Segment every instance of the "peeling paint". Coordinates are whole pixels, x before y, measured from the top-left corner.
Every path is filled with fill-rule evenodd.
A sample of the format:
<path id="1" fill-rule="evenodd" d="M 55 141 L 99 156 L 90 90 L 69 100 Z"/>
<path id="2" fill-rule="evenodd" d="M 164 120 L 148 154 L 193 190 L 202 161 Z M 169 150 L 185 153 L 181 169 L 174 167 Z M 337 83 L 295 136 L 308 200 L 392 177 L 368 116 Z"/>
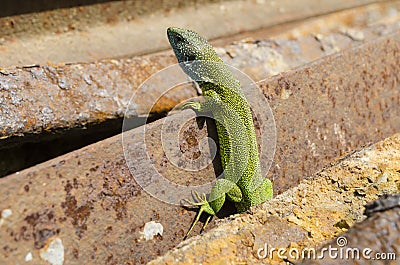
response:
<path id="1" fill-rule="evenodd" d="M 154 238 L 154 236 L 158 235 L 162 236 L 163 232 L 163 227 L 161 223 L 156 223 L 155 221 L 151 221 L 145 224 L 143 232 L 140 233 L 144 236 L 144 238 L 147 240 L 145 241 L 150 240 Z"/>
<path id="2" fill-rule="evenodd" d="M 4 209 L 1 214 L 1 216 L 4 220 L 5 219 L 11 216 L 12 214 L 12 210 L 10 209 Z"/>
<path id="3" fill-rule="evenodd" d="M 0 224 L 0 228 L 4 223 L 6 218 L 10 217 L 12 214 L 12 213 L 11 209 L 4 209 L 1 213 Z"/>
<path id="4" fill-rule="evenodd" d="M 64 261 L 64 247 L 61 239 L 59 238 L 53 238 L 51 239 L 50 239 L 47 246 L 40 250 L 40 257 L 44 260 L 48 262 L 52 265 L 63 265 Z"/>
<path id="5" fill-rule="evenodd" d="M 32 253 L 31 252 L 27 253 L 27 255 L 25 257 L 25 261 L 28 262 L 32 261 L 33 259 Z"/>

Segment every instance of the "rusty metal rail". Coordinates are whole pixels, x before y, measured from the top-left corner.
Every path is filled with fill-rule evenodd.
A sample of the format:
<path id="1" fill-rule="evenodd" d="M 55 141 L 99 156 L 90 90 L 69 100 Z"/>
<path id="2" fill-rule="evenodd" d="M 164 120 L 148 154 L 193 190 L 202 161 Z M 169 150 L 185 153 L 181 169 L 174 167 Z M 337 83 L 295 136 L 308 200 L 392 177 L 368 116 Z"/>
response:
<path id="1" fill-rule="evenodd" d="M 116 119 L 123 116 L 132 95 L 145 80 L 158 71 L 176 62 L 175 58 L 169 53 L 156 55 L 117 60 L 108 60 L 92 63 L 83 63 L 62 65 L 28 66 L 20 68 L 0 68 L 0 112 L 0 130 L 1 148 L 7 147 L 8 143 L 7 139 L 12 137 L 73 128 L 87 124 L 99 123 L 107 119 Z M 289 40 L 256 40 L 236 43 L 219 49 L 219 53 L 227 63 L 240 69 L 254 79 L 259 80 L 267 77 L 302 65 L 332 53 L 365 43 L 382 36 L 397 32 L 400 26 L 395 23 L 353 31 L 352 35 L 345 32 L 316 37 L 310 36 L 304 37 L 295 41 Z M 167 111 L 186 98 L 196 95 L 193 89 L 186 89 L 170 95 L 154 110 L 158 112 Z M 146 110 L 153 104 L 152 94 L 159 93 L 156 86 L 154 90 L 144 95 L 141 102 L 135 107 L 130 107 L 128 115 L 143 115 L 147 114 Z M 353 35 L 359 36 L 357 40 Z"/>
<path id="2" fill-rule="evenodd" d="M 123 116 L 130 98 L 138 89 L 141 83 L 154 73 L 174 63 L 175 59 L 169 53 L 129 59 L 115 60 L 105 60 L 100 62 L 63 65 L 34 66 L 19 68 L 0 69 L 0 176 L 14 172 L 116 134 L 121 126 Z M 309 36 L 294 40 L 244 41 L 218 49 L 219 53 L 227 63 L 240 69 L 254 79 L 258 80 L 293 68 L 340 50 L 366 43 L 380 36 L 387 35 L 399 29 L 400 25 L 395 24 L 381 25 L 356 31 L 351 34 L 345 32 L 315 37 Z M 133 117 L 137 126 L 145 123 L 145 119 L 141 118 L 154 103 L 154 96 L 162 93 L 164 88 L 160 85 L 154 85 L 153 90 L 141 95 L 141 100 L 134 106 L 130 106 L 129 112 L 124 114 Z M 153 109 L 156 116 L 164 113 L 183 100 L 197 95 L 195 90 L 186 86 L 165 95 Z"/>
<path id="3" fill-rule="evenodd" d="M 298 0 L 294 2 L 290 0 L 266 1 L 183 0 L 169 1 L 160 0 L 142 1 L 124 1 L 84 0 L 51 2 L 39 0 L 22 6 L 20 2 L 4 0 L 0 14 L 0 24 L 2 28 L 0 39 L 0 59 L 2 68 L 17 65 L 44 64 L 50 61 L 54 63 L 87 62 L 97 61 L 106 58 L 113 58 L 124 57 L 134 54 L 146 54 L 164 49 L 169 48 L 165 35 L 165 29 L 172 25 L 192 28 L 204 34 L 208 39 L 212 39 L 267 27 L 283 23 L 343 10 L 368 5 L 383 4 L 396 1 L 378 0 L 337 0 L 333 2 L 329 0 Z M 372 19 L 376 19 L 378 13 L 386 14 L 385 8 L 379 10 L 375 10 Z M 360 17 L 365 13 L 356 11 L 354 15 L 356 21 L 360 22 Z M 352 19 L 346 19 L 342 22 L 347 25 Z M 14 16 L 21 13 L 29 13 Z M 44 11 L 32 13 L 34 11 Z"/>
<path id="4" fill-rule="evenodd" d="M 163 253 L 180 242 L 195 213 L 157 200 L 142 190 L 128 170 L 123 154 L 120 135 L 118 135 L 36 166 L 1 179 L 0 209 L 7 209 L 0 231 L 1 244 L 0 255 L 6 264 L 22 263 L 30 252 L 39 265 L 40 255 L 50 247 L 62 251 L 69 264 L 80 264 L 87 261 L 111 264 L 132 263 L 144 263 Z M 259 83 L 261 88 L 270 103 L 274 113 L 277 127 L 277 150 L 270 176 L 274 181 L 278 193 L 296 185 L 303 178 L 345 152 L 389 136 L 400 130 L 400 96 L 399 77 L 400 35 L 397 33 L 319 60 L 294 70 L 288 71 Z M 146 126 L 148 153 L 158 168 L 166 173 L 171 181 L 180 182 L 184 175 L 186 181 L 203 181 L 208 176 L 210 180 L 214 174 L 212 164 L 199 172 L 188 172 L 177 169 L 165 158 L 160 136 L 163 118 Z M 179 135 L 180 141 L 190 147 L 207 135 L 208 126 L 198 129 L 198 125 L 193 118 Z M 163 235 L 151 240 L 144 240 L 143 235 L 144 226 L 152 220 L 163 225 Z M 134 145 L 140 145 L 137 138 L 143 127 L 125 133 L 125 137 Z M 56 80 L 62 94 L 68 92 L 68 87 L 57 72 L 48 75 Z M 178 125 L 185 112 L 173 116 L 173 121 Z M 188 148 L 187 155 L 194 155 L 192 149 Z"/>

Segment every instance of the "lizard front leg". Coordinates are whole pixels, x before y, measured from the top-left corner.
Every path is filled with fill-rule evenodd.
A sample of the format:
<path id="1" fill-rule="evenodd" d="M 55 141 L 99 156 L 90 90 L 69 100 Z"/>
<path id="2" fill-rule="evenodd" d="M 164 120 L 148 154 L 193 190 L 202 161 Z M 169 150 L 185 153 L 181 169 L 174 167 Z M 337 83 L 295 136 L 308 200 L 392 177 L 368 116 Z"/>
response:
<path id="1" fill-rule="evenodd" d="M 217 108 L 221 108 L 222 101 L 219 96 L 218 93 L 213 90 L 208 90 L 203 93 L 205 98 L 205 102 L 194 101 L 190 100 L 182 104 L 181 109 L 192 109 L 196 112 L 198 113 L 211 112 L 215 111 Z"/>

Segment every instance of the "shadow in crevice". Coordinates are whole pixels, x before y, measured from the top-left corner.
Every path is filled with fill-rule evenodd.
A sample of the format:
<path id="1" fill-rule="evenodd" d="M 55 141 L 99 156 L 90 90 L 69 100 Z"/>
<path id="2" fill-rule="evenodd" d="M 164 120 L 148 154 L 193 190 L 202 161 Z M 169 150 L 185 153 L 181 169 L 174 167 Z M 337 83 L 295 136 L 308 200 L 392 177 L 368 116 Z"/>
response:
<path id="1" fill-rule="evenodd" d="M 14 16 L 17 15 L 32 13 L 54 10 L 55 9 L 76 7 L 90 5 L 103 3 L 116 1 L 118 0 L 71 0 L 67 1 L 55 0 L 51 1 L 45 0 L 25 1 L 27 0 L 1 0 L 0 17 Z"/>
<path id="2" fill-rule="evenodd" d="M 29 134 L 19 137 L 11 137 L 0 141 L 0 178 L 59 156 L 78 149 L 121 133 L 122 131 L 123 118 L 109 120 L 96 124 L 89 124 L 84 127 L 80 127 L 61 130 L 54 132 L 45 132 L 38 134 Z M 133 117 L 128 119 L 130 127 L 124 130 L 132 129 L 154 121 L 165 116 L 164 114 L 155 115 L 150 118 L 143 117 Z"/>

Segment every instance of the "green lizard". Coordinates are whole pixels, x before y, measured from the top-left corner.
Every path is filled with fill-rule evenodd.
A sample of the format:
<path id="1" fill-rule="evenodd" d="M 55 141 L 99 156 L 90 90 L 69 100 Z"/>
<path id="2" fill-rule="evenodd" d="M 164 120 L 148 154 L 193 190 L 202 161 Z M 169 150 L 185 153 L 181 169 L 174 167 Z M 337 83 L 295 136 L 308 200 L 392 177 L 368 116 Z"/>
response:
<path id="1" fill-rule="evenodd" d="M 202 37 L 193 31 L 170 26 L 167 30 L 168 39 L 183 70 L 192 79 L 198 83 L 206 99 L 203 103 L 190 101 L 184 104 L 183 108 L 190 108 L 198 112 L 211 112 L 216 123 L 223 173 L 223 178 L 218 178 L 212 188 L 208 200 L 204 194 L 201 198 L 196 192 L 197 202 L 189 202 L 190 204 L 201 207 L 186 236 L 189 235 L 203 212 L 209 215 L 203 226 L 203 231 L 212 216 L 217 215 L 227 198 L 233 201 L 239 213 L 246 211 L 251 207 L 264 202 L 272 197 L 273 191 L 271 180 L 262 177 L 252 113 L 243 93 L 239 82 L 233 75 L 228 67 L 216 53 L 211 45 Z"/>

